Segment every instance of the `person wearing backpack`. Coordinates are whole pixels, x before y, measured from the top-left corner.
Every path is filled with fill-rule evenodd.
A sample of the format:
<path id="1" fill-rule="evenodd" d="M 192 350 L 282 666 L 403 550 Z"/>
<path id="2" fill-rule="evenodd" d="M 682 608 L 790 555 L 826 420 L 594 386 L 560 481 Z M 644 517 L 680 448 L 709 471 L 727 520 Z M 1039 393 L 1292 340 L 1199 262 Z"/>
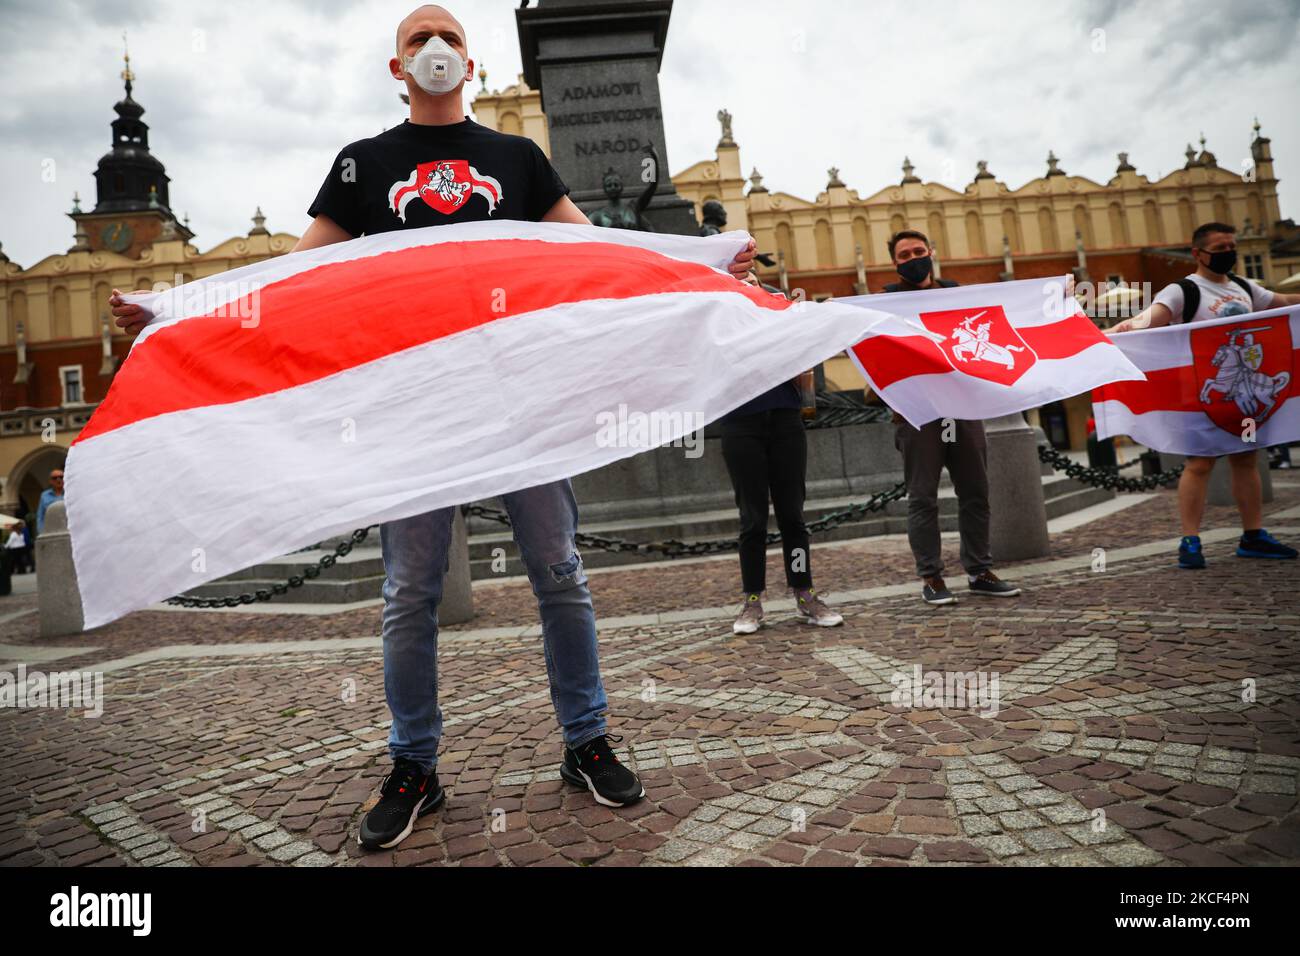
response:
<path id="1" fill-rule="evenodd" d="M 1193 232 L 1191 253 L 1197 265 L 1196 272 L 1160 290 L 1150 308 L 1110 329 L 1113 334 L 1160 327 L 1173 323 L 1203 321 L 1300 304 L 1300 294 L 1277 294 L 1231 272 L 1237 260 L 1235 227 L 1219 221 L 1201 225 Z M 1229 454 L 1232 492 L 1242 518 L 1243 532 L 1235 554 L 1241 558 L 1296 559 L 1298 551 L 1279 542 L 1262 527 L 1262 485 L 1258 474 L 1257 449 Z M 1215 461 L 1214 457 L 1188 456 L 1179 483 L 1179 508 L 1183 534 L 1179 549 L 1179 568 L 1200 569 L 1206 565 L 1199 533 L 1205 505 L 1209 476 Z"/>

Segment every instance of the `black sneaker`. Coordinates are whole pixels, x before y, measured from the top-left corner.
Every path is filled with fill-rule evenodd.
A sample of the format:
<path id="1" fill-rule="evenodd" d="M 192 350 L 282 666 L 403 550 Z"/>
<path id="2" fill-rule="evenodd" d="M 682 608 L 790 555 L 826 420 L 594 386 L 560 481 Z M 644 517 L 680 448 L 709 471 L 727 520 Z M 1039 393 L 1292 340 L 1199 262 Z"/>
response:
<path id="1" fill-rule="evenodd" d="M 942 577 L 923 578 L 924 583 L 922 593 L 922 598 L 927 604 L 936 605 L 954 604 L 957 600 L 948 589 Z"/>
<path id="2" fill-rule="evenodd" d="M 608 740 L 619 742 L 623 738 L 605 734 L 576 748 L 566 747 L 560 775 L 568 783 L 589 790 L 600 805 L 619 807 L 634 803 L 646 795 L 638 776 L 621 764 L 609 745 Z"/>
<path id="3" fill-rule="evenodd" d="M 381 799 L 364 817 L 358 835 L 358 842 L 363 848 L 374 850 L 394 847 L 410 834 L 417 818 L 437 809 L 445 801 L 445 790 L 439 785 L 436 773 L 425 774 L 417 763 L 400 757 L 380 785 Z"/>
<path id="4" fill-rule="evenodd" d="M 1297 558 L 1297 550 L 1283 544 L 1266 531 L 1260 530 L 1252 534 L 1243 534 L 1239 541 L 1236 553 L 1238 557 L 1293 560 Z"/>
<path id="5" fill-rule="evenodd" d="M 986 571 L 969 581 L 968 587 L 971 593 L 984 596 L 1005 597 L 1012 597 L 1017 596 L 1021 593 L 1020 588 L 1000 579 L 992 571 Z"/>

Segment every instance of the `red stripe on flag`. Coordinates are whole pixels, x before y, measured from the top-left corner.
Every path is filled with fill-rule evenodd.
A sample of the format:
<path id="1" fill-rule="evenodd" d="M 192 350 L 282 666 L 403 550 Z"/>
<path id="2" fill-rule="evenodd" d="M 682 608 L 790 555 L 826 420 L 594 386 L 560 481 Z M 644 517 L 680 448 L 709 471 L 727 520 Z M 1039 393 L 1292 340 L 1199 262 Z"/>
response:
<path id="1" fill-rule="evenodd" d="M 1145 372 L 1146 380 L 1114 382 L 1092 390 L 1092 402 L 1114 401 L 1124 405 L 1134 414 L 1142 414 L 1153 411 L 1186 411 L 1199 409 L 1198 394 L 1199 388 L 1192 366 L 1184 366 Z"/>
<path id="2" fill-rule="evenodd" d="M 871 336 L 853 347 L 853 352 L 869 376 L 878 391 L 882 391 L 898 381 L 916 375 L 948 373 L 954 370 L 937 344 L 924 336 L 898 336 L 881 334 Z"/>
<path id="3" fill-rule="evenodd" d="M 1145 371 L 1146 380 L 1114 382 L 1092 390 L 1092 402 L 1116 401 L 1136 415 L 1157 411 L 1202 411 L 1206 408 L 1200 401 L 1200 391 L 1206 379 L 1191 365 Z M 1300 368 L 1300 348 L 1293 351 L 1291 369 Z M 1297 394 L 1289 391 L 1286 395 Z"/>
<path id="4" fill-rule="evenodd" d="M 1113 344 L 1086 316 L 1079 314 L 1051 324 L 1032 326 L 1016 326 L 1016 330 L 1024 341 L 1035 353 L 1040 360 L 1067 359 L 1097 344 Z"/>
<path id="5" fill-rule="evenodd" d="M 214 314 L 188 319 L 159 329 L 132 351 L 118 372 L 110 392 L 81 433 L 78 442 L 145 419 L 180 410 L 232 403 L 306 384 L 347 369 L 493 321 L 562 304 L 599 299 L 627 299 L 656 293 L 727 292 L 743 295 L 759 307 L 783 311 L 792 304 L 710 268 L 637 247 L 600 243 L 554 243 L 536 240 L 502 239 L 410 248 L 356 260 L 321 265 L 269 285 Z M 256 303 L 257 326 L 242 328 L 240 316 L 250 316 Z"/>

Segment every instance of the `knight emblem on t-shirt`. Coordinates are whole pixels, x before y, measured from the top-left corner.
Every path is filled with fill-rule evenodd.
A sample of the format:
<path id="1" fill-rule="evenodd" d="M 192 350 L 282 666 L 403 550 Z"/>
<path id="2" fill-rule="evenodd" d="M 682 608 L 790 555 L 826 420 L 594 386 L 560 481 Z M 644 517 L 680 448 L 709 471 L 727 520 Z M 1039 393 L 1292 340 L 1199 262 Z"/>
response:
<path id="1" fill-rule="evenodd" d="M 487 200 L 489 216 L 493 213 L 503 198 L 502 186 L 496 178 L 479 173 L 467 160 L 443 160 L 419 164 L 408 179 L 394 183 L 389 193 L 389 208 L 405 224 L 407 205 L 418 197 L 429 207 L 444 215 L 451 215 L 464 206 L 477 194 Z"/>

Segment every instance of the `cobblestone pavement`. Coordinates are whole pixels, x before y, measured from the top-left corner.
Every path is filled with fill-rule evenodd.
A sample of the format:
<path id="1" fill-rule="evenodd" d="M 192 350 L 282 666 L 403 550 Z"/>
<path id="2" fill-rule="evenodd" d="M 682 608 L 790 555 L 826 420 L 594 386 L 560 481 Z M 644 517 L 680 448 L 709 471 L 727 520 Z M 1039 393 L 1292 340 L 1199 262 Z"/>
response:
<path id="1" fill-rule="evenodd" d="M 31 596 L 0 600 L 0 670 L 85 668 L 104 674 L 104 713 L 32 708 L 0 711 L 0 863 L 123 865 L 869 865 L 982 863 L 1024 865 L 1277 865 L 1300 861 L 1300 613 L 1297 564 L 1235 559 L 1231 509 L 1211 509 L 1205 573 L 1174 569 L 1173 499 L 1164 492 L 1108 517 L 1053 537 L 1051 556 L 1003 569 L 1027 590 L 1016 600 L 966 598 L 953 608 L 927 608 L 916 599 L 905 542 L 880 538 L 813 550 L 816 575 L 847 617 L 842 629 L 807 628 L 778 604 L 755 636 L 730 634 L 736 558 L 593 574 L 613 732 L 646 785 L 647 799 L 626 810 L 605 809 L 558 779 L 560 753 L 527 584 L 517 581 L 476 586 L 476 626 L 445 631 L 441 654 L 446 733 L 439 770 L 449 801 L 396 850 L 363 855 L 354 843 L 357 824 L 388 764 L 377 608 L 320 616 L 149 611 L 76 638 L 37 642 Z M 951 701 L 892 702 L 897 680 L 915 670 L 998 675 L 997 710 Z M 1300 540 L 1300 489 L 1282 480 L 1267 524 L 1281 536 Z M 1096 548 L 1106 549 L 1105 571 L 1096 571 Z"/>

